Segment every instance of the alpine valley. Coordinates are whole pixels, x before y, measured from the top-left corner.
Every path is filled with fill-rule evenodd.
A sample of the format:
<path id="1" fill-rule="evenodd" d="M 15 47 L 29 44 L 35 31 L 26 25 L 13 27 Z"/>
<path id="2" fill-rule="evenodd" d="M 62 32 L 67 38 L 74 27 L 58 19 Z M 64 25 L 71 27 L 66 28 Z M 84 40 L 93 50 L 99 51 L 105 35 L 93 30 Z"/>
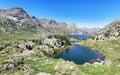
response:
<path id="1" fill-rule="evenodd" d="M 15 7 L 13 8 L 5 10 L 1 9 L 0 10 L 0 75 L 119 75 L 120 73 L 120 19 L 118 19 L 103 28 L 81 28 L 77 27 L 74 23 L 69 24 L 64 22 L 56 22 L 55 20 L 51 19 L 38 19 L 37 17 L 29 15 L 26 11 L 19 7 Z M 79 57 L 80 49 L 83 49 L 80 51 L 84 52 L 82 55 L 87 56 L 85 52 L 90 52 L 91 54 L 88 53 L 89 57 L 96 56 L 96 58 L 94 58 L 85 62 L 82 64 L 77 64 L 76 62 L 68 60 L 65 60 L 61 58 L 59 59 L 54 58 L 59 55 L 63 53 L 67 59 L 67 55 L 64 54 L 68 54 L 69 57 L 72 57 L 69 55 L 75 55 L 73 56 L 76 60 L 77 59 L 76 55 L 78 55 Z M 78 60 L 76 61 L 81 61 L 85 59 L 86 58 L 82 57 L 82 60 Z M 75 54 L 76 49 L 77 49 L 77 53 Z M 79 37 L 81 39 L 79 39 L 75 37 Z M 98 57 L 102 57 L 103 58 L 98 58 Z M 86 51 L 83 50 L 88 50 Z"/>

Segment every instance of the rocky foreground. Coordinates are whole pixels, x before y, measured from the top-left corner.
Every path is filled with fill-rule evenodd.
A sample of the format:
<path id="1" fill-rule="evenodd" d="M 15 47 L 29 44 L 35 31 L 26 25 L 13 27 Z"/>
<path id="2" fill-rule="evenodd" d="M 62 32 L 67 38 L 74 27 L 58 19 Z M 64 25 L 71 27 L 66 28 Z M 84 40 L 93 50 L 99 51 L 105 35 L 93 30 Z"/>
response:
<path id="1" fill-rule="evenodd" d="M 48 38 L 41 40 L 26 40 L 18 42 L 19 43 L 13 42 L 9 42 L 4 40 L 2 41 L 1 39 L 0 54 L 0 74 L 5 75 L 15 75 L 13 74 L 22 75 L 92 75 L 119 75 L 120 71 L 119 52 L 119 41 L 110 40 L 106 41 L 85 40 L 85 41 L 79 43 L 82 45 L 92 48 L 96 50 L 99 50 L 107 57 L 105 61 L 101 64 L 98 63 L 90 64 L 87 63 L 82 65 L 78 65 L 73 62 L 66 61 L 62 59 L 54 59 L 52 56 L 58 52 L 60 52 L 64 50 L 69 47 L 70 47 L 70 44 L 67 38 L 63 36 L 55 35 L 53 36 L 49 36 Z M 104 44 L 104 45 L 102 44 L 103 42 Z M 112 45 L 114 44 L 115 46 Z"/>
<path id="2" fill-rule="evenodd" d="M 46 59 L 43 61 L 42 62 L 46 61 L 45 62 L 44 64 L 40 64 L 42 65 L 47 64 L 51 64 L 55 62 L 49 62 L 49 59 L 48 58 L 52 59 L 51 55 L 52 56 L 55 55 L 57 53 L 62 51 L 67 48 L 71 45 L 67 37 L 58 35 L 51 35 L 49 36 L 48 37 L 48 38 L 41 40 L 25 40 L 17 43 L 13 42 L 9 42 L 9 44 L 7 43 L 6 46 L 2 45 L 0 47 L 0 58 L 1 56 L 0 63 L 0 73 L 3 74 L 7 74 L 8 71 L 8 74 L 12 74 L 11 73 L 10 71 L 14 71 L 12 72 L 18 71 L 18 75 L 22 70 L 23 75 L 24 74 L 28 73 L 28 75 L 30 74 L 34 74 L 32 72 L 28 72 L 31 71 L 32 67 L 29 66 L 29 60 L 31 64 L 32 63 L 36 62 L 39 63 L 36 61 L 41 61 L 41 59 Z M 3 42 L 7 42 L 8 41 L 3 40 Z M 32 64 L 35 66 L 36 66 L 36 64 Z M 28 64 L 26 64 L 27 62 Z"/>

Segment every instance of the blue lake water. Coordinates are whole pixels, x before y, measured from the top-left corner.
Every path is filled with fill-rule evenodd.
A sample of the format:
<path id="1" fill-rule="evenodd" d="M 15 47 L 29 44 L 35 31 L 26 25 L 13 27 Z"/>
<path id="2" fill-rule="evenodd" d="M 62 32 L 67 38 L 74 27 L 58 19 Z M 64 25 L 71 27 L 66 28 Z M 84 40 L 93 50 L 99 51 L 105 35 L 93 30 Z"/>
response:
<path id="1" fill-rule="evenodd" d="M 91 36 L 89 35 L 85 34 L 87 35 L 68 35 L 75 38 L 79 40 L 84 40 L 89 38 Z"/>
<path id="2" fill-rule="evenodd" d="M 86 62 L 92 63 L 98 59 L 99 57 L 100 60 L 104 60 L 105 58 L 105 56 L 103 54 L 96 50 L 95 51 L 85 47 L 74 44 L 73 45 L 73 46 L 67 50 L 62 52 L 62 53 L 56 56 L 55 58 L 60 59 L 58 58 L 63 58 L 63 59 L 68 61 L 72 61 L 77 64 L 84 64 Z M 72 35 L 76 37 L 74 38 L 79 38 L 77 39 L 81 40 L 89 38 L 89 35 Z"/>
<path id="3" fill-rule="evenodd" d="M 91 36 L 89 35 L 69 35 L 67 36 L 72 37 L 78 39 L 79 41 L 71 41 L 70 40 L 71 44 L 77 43 L 75 42 L 79 42 L 83 40 L 89 39 L 88 38 Z"/>

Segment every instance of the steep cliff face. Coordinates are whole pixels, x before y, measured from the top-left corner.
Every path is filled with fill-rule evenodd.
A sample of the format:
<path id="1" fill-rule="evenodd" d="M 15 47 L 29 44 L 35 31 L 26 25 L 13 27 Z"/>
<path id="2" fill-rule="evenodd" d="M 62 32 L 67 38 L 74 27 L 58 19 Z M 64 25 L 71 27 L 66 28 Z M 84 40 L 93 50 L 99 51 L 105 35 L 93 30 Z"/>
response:
<path id="1" fill-rule="evenodd" d="M 110 38 L 108 39 L 113 39 L 120 38 L 120 19 L 118 19 L 116 20 L 105 27 L 99 31 L 97 35 L 96 34 L 95 39 L 102 40 L 106 39 Z"/>
<path id="2" fill-rule="evenodd" d="M 82 34 L 86 32 L 82 30 L 81 30 L 75 26 L 70 25 L 63 22 L 61 22 L 59 23 L 54 20 L 43 19 L 39 19 L 33 16 L 30 16 L 29 13 L 28 15 L 26 11 L 21 8 L 17 7 L 14 7 L 16 8 L 12 8 L 7 10 L 0 10 L 0 33 L 10 34 L 11 33 L 20 33 L 17 31 L 24 31 L 31 32 L 37 34 L 41 34 L 41 36 L 45 36 L 51 34 L 63 34 L 80 33 Z M 72 28 L 69 27 L 73 26 L 72 27 Z"/>

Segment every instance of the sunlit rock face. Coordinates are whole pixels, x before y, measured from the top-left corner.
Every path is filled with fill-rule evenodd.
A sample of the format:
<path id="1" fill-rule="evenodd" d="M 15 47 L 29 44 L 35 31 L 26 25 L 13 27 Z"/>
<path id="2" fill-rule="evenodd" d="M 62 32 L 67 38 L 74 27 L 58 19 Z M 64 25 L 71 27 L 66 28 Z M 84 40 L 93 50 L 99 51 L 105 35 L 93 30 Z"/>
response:
<path id="1" fill-rule="evenodd" d="M 54 47 L 52 48 L 58 48 L 56 49 L 64 47 L 64 42 L 62 41 L 59 40 L 61 39 L 51 38 L 52 39 L 46 38 L 43 42 L 45 43 L 43 44 L 48 44 L 52 46 Z"/>
<path id="2" fill-rule="evenodd" d="M 95 40 L 104 40 L 110 38 L 108 39 L 113 39 L 120 38 L 120 19 L 118 19 L 116 20 L 105 27 L 99 31 L 95 37 Z"/>

